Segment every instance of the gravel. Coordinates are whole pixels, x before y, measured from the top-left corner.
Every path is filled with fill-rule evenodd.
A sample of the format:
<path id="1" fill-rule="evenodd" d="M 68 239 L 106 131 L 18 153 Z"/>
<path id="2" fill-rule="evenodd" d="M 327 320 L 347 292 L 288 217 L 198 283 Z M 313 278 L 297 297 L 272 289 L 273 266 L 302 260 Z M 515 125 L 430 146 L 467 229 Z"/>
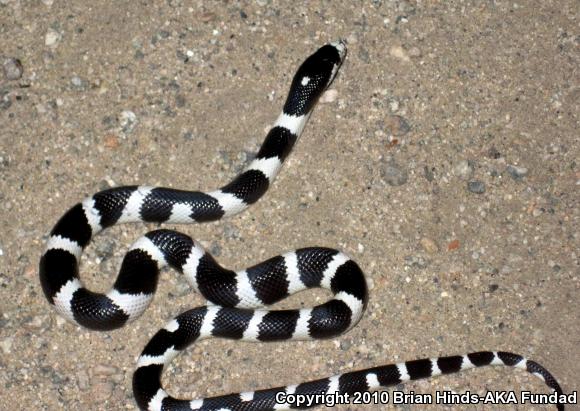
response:
<path id="1" fill-rule="evenodd" d="M 482 181 L 476 180 L 472 180 L 474 181 L 469 181 L 467 185 L 467 188 L 469 192 L 477 194 L 481 194 L 485 193 L 486 189 L 485 185 Z"/>
<path id="2" fill-rule="evenodd" d="M 382 178 L 388 185 L 393 186 L 400 186 L 405 184 L 408 180 L 408 172 L 401 166 L 396 163 L 392 160 L 389 160 L 387 163 L 382 165 L 380 169 L 380 173 Z"/>
<path id="3" fill-rule="evenodd" d="M 384 122 L 385 124 L 385 129 L 388 134 L 398 137 L 406 135 L 411 129 L 411 128 L 407 120 L 401 116 L 397 115 L 391 115 L 386 117 Z"/>
<path id="4" fill-rule="evenodd" d="M 429 182 L 433 182 L 435 179 L 435 169 L 434 167 L 424 166 L 423 169 L 425 179 Z"/>
<path id="5" fill-rule="evenodd" d="M 512 165 L 508 165 L 506 169 L 506 170 L 511 177 L 515 180 L 520 180 L 524 178 L 528 173 L 528 169 L 523 167 L 520 167 Z"/>
<path id="6" fill-rule="evenodd" d="M 24 69 L 22 64 L 20 60 L 16 58 L 9 58 L 4 61 L 3 67 L 4 77 L 8 80 L 18 80 L 22 77 Z"/>
<path id="7" fill-rule="evenodd" d="M 119 122 L 122 132 L 126 135 L 132 133 L 134 129 L 137 124 L 137 117 L 135 113 L 129 110 L 123 110 L 119 118 Z"/>
<path id="8" fill-rule="evenodd" d="M 439 248 L 435 241 L 429 238 L 423 237 L 420 241 L 420 243 L 422 247 L 427 253 L 431 254 L 435 254 L 439 252 Z"/>
<path id="9" fill-rule="evenodd" d="M 71 83 L 75 89 L 76 88 L 78 90 L 85 90 L 87 87 L 87 82 L 83 79 L 78 76 L 73 76 L 71 79 Z"/>
<path id="10" fill-rule="evenodd" d="M 50 47 L 54 47 L 57 46 L 60 41 L 62 37 L 60 33 L 57 31 L 53 29 L 49 29 L 46 33 L 45 38 L 45 45 Z"/>
<path id="11" fill-rule="evenodd" d="M 468 178 L 472 175 L 474 170 L 473 167 L 472 163 L 467 160 L 462 160 L 458 162 L 454 166 L 453 170 L 454 174 L 459 177 L 464 179 Z"/>

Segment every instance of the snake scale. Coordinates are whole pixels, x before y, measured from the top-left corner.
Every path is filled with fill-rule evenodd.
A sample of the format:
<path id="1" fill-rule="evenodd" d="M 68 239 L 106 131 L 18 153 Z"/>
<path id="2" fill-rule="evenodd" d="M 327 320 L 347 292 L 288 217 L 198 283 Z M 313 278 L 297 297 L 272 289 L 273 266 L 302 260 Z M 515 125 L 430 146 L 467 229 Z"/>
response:
<path id="1" fill-rule="evenodd" d="M 301 133 L 319 97 L 333 80 L 346 55 L 346 43 L 339 41 L 321 47 L 301 64 L 294 77 L 282 112 L 269 132 L 255 158 L 234 180 L 220 189 L 207 193 L 146 186 L 124 186 L 101 191 L 69 209 L 51 231 L 39 268 L 40 280 L 45 296 L 62 316 L 79 325 L 93 330 L 112 330 L 136 318 L 149 306 L 156 288 L 159 270 L 168 265 L 184 274 L 195 289 L 208 300 L 209 304 L 185 312 L 173 319 L 148 342 L 139 358 L 133 378 L 134 397 L 142 410 L 261 411 L 292 409 L 298 406 L 280 398 L 279 394 L 323 394 L 363 392 L 396 385 L 406 381 L 453 373 L 475 367 L 501 365 L 521 368 L 541 378 L 555 393 L 563 392 L 555 379 L 544 367 L 519 355 L 505 352 L 483 352 L 411 361 L 347 373 L 296 385 L 195 400 L 174 399 L 162 387 L 161 376 L 164 369 L 175 356 L 191 344 L 202 339 L 214 337 L 251 341 L 309 340 L 334 337 L 352 328 L 360 319 L 367 303 L 367 288 L 363 273 L 357 264 L 342 252 L 326 248 L 304 248 L 271 258 L 250 268 L 236 272 L 223 268 L 196 242 L 186 235 L 171 230 L 154 230 L 137 240 L 124 257 L 116 282 L 108 294 L 98 294 L 85 289 L 79 277 L 79 261 L 83 250 L 95 234 L 112 225 L 131 222 L 190 223 L 218 220 L 239 213 L 255 202 L 266 192 Z M 269 311 L 263 308 L 297 292 L 314 287 L 329 289 L 335 297 L 313 308 Z M 321 399 L 308 405 L 321 405 Z"/>

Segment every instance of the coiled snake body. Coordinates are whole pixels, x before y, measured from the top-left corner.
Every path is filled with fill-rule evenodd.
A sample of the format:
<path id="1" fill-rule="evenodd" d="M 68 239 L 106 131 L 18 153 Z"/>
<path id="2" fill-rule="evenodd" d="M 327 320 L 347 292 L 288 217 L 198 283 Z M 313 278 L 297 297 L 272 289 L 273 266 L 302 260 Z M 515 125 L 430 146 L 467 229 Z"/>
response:
<path id="1" fill-rule="evenodd" d="M 262 341 L 318 339 L 334 337 L 353 327 L 361 317 L 367 302 L 367 290 L 363 273 L 356 263 L 339 251 L 323 248 L 304 248 L 275 257 L 242 271 L 234 272 L 223 268 L 196 242 L 186 235 L 170 230 L 155 230 L 136 241 L 125 256 L 113 289 L 105 295 L 92 292 L 83 287 L 78 274 L 78 264 L 82 251 L 96 233 L 115 224 L 131 222 L 190 223 L 215 220 L 241 212 L 264 194 L 300 135 L 317 99 L 333 80 L 345 56 L 345 44 L 340 41 L 324 46 L 305 60 L 296 73 L 282 112 L 269 132 L 256 157 L 241 174 L 221 189 L 208 193 L 142 186 L 117 187 L 100 192 L 71 208 L 53 228 L 40 263 L 40 280 L 47 299 L 62 316 L 82 326 L 97 330 L 108 330 L 120 327 L 139 316 L 149 304 L 156 288 L 159 269 L 168 265 L 183 273 L 191 283 L 210 303 L 180 314 L 154 335 L 140 355 L 133 379 L 133 391 L 139 407 L 145 410 L 268 411 L 294 408 L 295 404 L 276 400 L 279 393 L 292 394 L 349 393 L 373 390 L 407 381 L 489 365 L 504 365 L 522 368 L 542 378 L 553 391 L 562 393 L 557 381 L 545 368 L 516 354 L 501 352 L 479 352 L 466 355 L 417 360 L 348 373 L 297 385 L 196 400 L 182 400 L 171 397 L 161 386 L 161 375 L 164 368 L 178 353 L 194 342 L 209 337 Z M 332 291 L 334 298 L 319 306 L 297 310 L 269 311 L 261 308 L 310 287 L 322 287 Z"/>

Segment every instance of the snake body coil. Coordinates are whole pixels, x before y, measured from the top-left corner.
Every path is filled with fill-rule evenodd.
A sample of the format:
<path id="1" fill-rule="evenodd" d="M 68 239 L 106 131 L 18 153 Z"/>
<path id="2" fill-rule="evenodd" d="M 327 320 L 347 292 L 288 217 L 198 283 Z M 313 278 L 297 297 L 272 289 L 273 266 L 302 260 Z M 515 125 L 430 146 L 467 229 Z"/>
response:
<path id="1" fill-rule="evenodd" d="M 171 230 L 155 230 L 136 241 L 125 256 L 116 282 L 108 294 L 98 294 L 84 288 L 78 274 L 78 264 L 83 250 L 95 234 L 115 224 L 131 222 L 190 223 L 215 220 L 241 212 L 264 194 L 300 135 L 318 98 L 333 80 L 347 52 L 344 43 L 339 41 L 322 47 L 304 61 L 294 77 L 283 111 L 268 134 L 256 157 L 241 174 L 221 189 L 207 193 L 143 186 L 118 187 L 100 192 L 71 208 L 53 228 L 40 263 L 40 280 L 47 299 L 62 316 L 82 326 L 97 330 L 108 330 L 120 327 L 139 316 L 149 304 L 156 289 L 159 270 L 168 265 L 183 273 L 191 283 L 211 304 L 182 313 L 154 335 L 140 355 L 133 379 L 134 395 L 140 408 L 145 410 L 264 411 L 296 408 L 294 404 L 281 400 L 279 394 L 324 394 L 360 392 L 391 386 L 405 381 L 452 373 L 475 367 L 490 365 L 506 365 L 524 369 L 542 378 L 551 389 L 561 395 L 562 391 L 552 375 L 543 367 L 516 354 L 501 352 L 479 352 L 466 355 L 417 360 L 348 373 L 297 385 L 196 400 L 182 400 L 171 397 L 161 386 L 161 375 L 165 366 L 181 351 L 194 342 L 211 336 L 250 341 L 303 340 L 335 337 L 353 327 L 361 317 L 367 302 L 367 289 L 363 273 L 356 263 L 339 251 L 325 248 L 304 248 L 275 257 L 247 269 L 236 272 L 222 268 L 199 244 L 186 235 Z M 312 286 L 332 290 L 334 299 L 313 308 L 271 311 L 261 308 Z M 321 401 L 314 401 L 311 406 L 320 405 Z"/>

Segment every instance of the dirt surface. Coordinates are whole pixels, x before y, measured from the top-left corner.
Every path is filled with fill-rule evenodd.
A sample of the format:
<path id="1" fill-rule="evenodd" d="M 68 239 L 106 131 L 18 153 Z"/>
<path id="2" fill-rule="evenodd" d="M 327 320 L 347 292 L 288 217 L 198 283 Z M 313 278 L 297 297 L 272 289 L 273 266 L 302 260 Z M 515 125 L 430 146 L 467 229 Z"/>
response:
<path id="1" fill-rule="evenodd" d="M 210 224 L 176 227 L 201 241 L 225 266 L 240 269 L 288 250 L 311 245 L 339 248 L 351 255 L 366 272 L 371 293 L 366 315 L 353 331 L 330 341 L 262 344 L 203 341 L 173 362 L 163 380 L 171 393 L 188 398 L 287 384 L 385 363 L 486 349 L 518 352 L 547 366 L 568 393 L 579 389 L 580 362 L 579 195 L 580 34 L 578 0 L 508 1 L 410 1 L 214 2 L 169 0 L 132 2 L 0 0 L 0 293 L 0 409 L 5 410 L 136 410 L 130 382 L 136 359 L 150 336 L 175 314 L 204 303 L 177 274 L 165 271 L 153 304 L 143 317 L 121 330 L 108 333 L 89 332 L 60 319 L 45 300 L 38 280 L 38 263 L 48 232 L 65 210 L 83 198 L 109 186 L 143 184 L 210 190 L 227 183 L 256 153 L 267 129 L 279 113 L 293 73 L 300 62 L 320 45 L 339 38 L 348 39 L 348 57 L 324 102 L 320 104 L 277 180 L 262 200 L 240 216 Z M 122 257 L 132 242 L 155 225 L 119 225 L 98 236 L 82 258 L 82 277 L 93 290 L 106 291 L 111 286 Z M 397 387 L 408 392 L 515 390 L 547 391 L 541 381 L 519 370 L 492 368 Z M 328 297 L 323 292 L 293 297 L 280 306 L 298 306 Z M 391 405 L 339 406 L 340 410 L 378 410 L 395 408 Z M 533 406 L 477 406 L 463 409 L 541 409 Z M 402 406 L 396 409 L 449 410 L 449 406 Z"/>

